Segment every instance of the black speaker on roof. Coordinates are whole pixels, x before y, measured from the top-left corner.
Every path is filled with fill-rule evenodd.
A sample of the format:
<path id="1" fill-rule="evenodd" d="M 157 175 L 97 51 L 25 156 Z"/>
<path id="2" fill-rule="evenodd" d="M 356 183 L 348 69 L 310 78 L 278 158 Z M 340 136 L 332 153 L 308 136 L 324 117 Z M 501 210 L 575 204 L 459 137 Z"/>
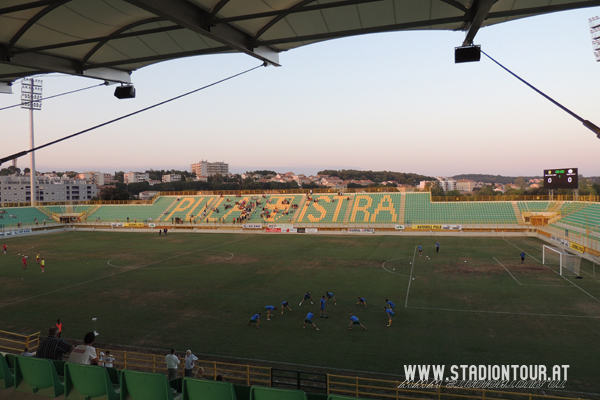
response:
<path id="1" fill-rule="evenodd" d="M 120 99 L 135 98 L 135 89 L 133 85 L 128 85 L 124 86 L 120 86 L 115 89 L 114 96 Z"/>
<path id="2" fill-rule="evenodd" d="M 457 47 L 455 49 L 455 63 L 473 62 L 480 61 L 481 57 L 481 53 L 480 46 L 476 45 L 471 45 L 473 46 L 469 46 Z"/>

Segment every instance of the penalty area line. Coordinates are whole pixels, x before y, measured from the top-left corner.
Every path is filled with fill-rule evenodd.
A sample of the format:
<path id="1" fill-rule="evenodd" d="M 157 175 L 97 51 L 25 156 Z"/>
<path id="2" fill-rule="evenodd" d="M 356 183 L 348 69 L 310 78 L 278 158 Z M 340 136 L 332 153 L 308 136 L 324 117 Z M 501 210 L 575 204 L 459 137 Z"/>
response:
<path id="1" fill-rule="evenodd" d="M 582 288 L 573 282 L 558 273 L 551 268 L 543 264 L 541 261 L 534 257 L 530 255 L 530 257 L 553 272 L 574 286 L 591 298 L 600 304 L 600 300 L 593 296 Z M 524 251 L 524 249 L 519 248 L 519 247 L 505 239 L 504 238 L 505 241 L 513 246 L 519 250 Z"/>
<path id="2" fill-rule="evenodd" d="M 138 267 L 121 271 L 108 275 L 96 278 L 75 284 L 43 293 L 33 296 L 11 302 L 10 303 L 0 304 L 0 308 L 16 304 L 48 295 L 94 282 L 107 278 L 108 278 L 123 274 L 128 272 L 137 270 L 147 266 L 171 259 L 178 256 L 174 256 Z M 244 238 L 224 243 L 207 248 L 202 250 L 209 250 L 218 247 L 237 242 L 251 238 L 257 236 L 255 235 L 244 237 Z"/>
<path id="3" fill-rule="evenodd" d="M 547 287 L 570 287 L 572 286 L 564 285 L 553 285 L 533 284 L 524 284 L 517 280 L 515 276 L 497 259 L 494 256 L 493 259 L 501 265 L 517 283 L 521 286 L 528 286 Z"/>

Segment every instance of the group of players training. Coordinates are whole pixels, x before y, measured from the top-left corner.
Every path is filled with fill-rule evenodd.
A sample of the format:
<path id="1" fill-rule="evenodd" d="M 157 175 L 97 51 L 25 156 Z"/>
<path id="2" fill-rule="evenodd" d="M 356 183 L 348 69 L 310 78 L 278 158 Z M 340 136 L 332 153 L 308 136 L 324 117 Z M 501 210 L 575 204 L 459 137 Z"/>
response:
<path id="1" fill-rule="evenodd" d="M 328 300 L 334 301 L 334 305 L 338 305 L 337 304 L 334 294 L 326 291 L 320 300 L 320 318 L 328 318 L 325 310 Z M 395 307 L 394 303 L 387 299 L 385 299 L 387 306 L 383 308 L 388 317 L 388 327 L 391 325 Z M 307 324 L 311 324 L 317 331 L 320 330 L 313 321 L 314 314 L 309 311 L 304 321 L 303 329 L 305 329 Z M 352 330 L 352 325 L 358 325 L 366 331 L 367 329 L 354 314 L 350 314 L 350 321 L 349 330 Z M 261 312 L 253 315 L 248 323 L 249 326 L 251 323 L 256 324 L 256 328 L 259 328 Z M 267 313 L 267 321 L 271 320 L 272 312 L 277 310 L 276 306 L 268 305 L 264 308 Z M 307 291 L 299 304 L 300 307 L 305 301 L 309 301 L 314 305 L 312 295 Z M 292 311 L 287 300 L 281 303 L 281 314 L 283 315 L 285 309 Z M 364 305 L 365 309 L 367 306 L 366 298 L 359 297 L 356 305 Z"/>
<path id="2" fill-rule="evenodd" d="M 45 271 L 45 260 L 42 258 L 40 258 L 40 254 L 38 251 L 36 254 L 36 260 L 37 264 L 39 264 L 41 268 L 41 272 L 44 273 Z M 28 256 L 24 254 L 22 255 L 19 253 L 18 255 L 22 257 L 22 265 L 23 269 L 27 269 L 27 260 Z M 8 255 L 8 248 L 7 246 L 4 242 L 2 246 L 4 255 Z"/>

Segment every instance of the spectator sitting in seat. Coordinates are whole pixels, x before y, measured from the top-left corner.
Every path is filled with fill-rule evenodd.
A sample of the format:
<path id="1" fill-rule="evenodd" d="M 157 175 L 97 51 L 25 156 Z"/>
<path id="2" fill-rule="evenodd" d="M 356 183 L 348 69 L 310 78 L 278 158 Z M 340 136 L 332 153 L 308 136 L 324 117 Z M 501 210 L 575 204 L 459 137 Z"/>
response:
<path id="1" fill-rule="evenodd" d="M 29 347 L 26 346 L 21 354 L 21 356 L 30 357 L 32 357 L 36 354 L 34 353 L 29 351 Z"/>
<path id="2" fill-rule="evenodd" d="M 104 367 L 109 368 L 113 368 L 114 366 L 115 357 L 113 357 L 110 353 L 110 351 L 106 351 L 106 353 L 104 357 Z"/>
<path id="3" fill-rule="evenodd" d="M 36 352 L 36 357 L 54 360 L 63 360 L 63 355 L 71 351 L 74 347 L 66 341 L 57 337 L 58 331 L 59 330 L 57 326 L 52 326 L 49 330 L 47 338 L 41 341 L 38 348 Z"/>
<path id="4" fill-rule="evenodd" d="M 88 364 L 99 365 L 99 358 L 96 352 L 96 350 L 92 345 L 95 340 L 95 332 L 88 332 L 84 337 L 84 344 L 78 346 L 73 349 L 69 358 L 67 362 L 73 363 L 90 365 Z"/>
<path id="5" fill-rule="evenodd" d="M 204 369 L 203 367 L 199 367 L 196 373 L 195 379 L 205 379 L 204 376 Z"/>

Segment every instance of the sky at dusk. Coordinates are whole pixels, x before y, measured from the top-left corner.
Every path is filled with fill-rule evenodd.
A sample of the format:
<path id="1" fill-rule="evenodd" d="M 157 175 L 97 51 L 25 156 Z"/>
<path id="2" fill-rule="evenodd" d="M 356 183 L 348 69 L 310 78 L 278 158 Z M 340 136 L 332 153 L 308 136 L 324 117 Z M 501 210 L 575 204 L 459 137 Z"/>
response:
<path id="1" fill-rule="evenodd" d="M 454 64 L 454 47 L 461 45 L 465 32 L 435 31 L 412 31 L 359 36 L 313 44 L 280 54 L 281 67 L 264 67 L 179 100 L 36 152 L 36 166 L 38 171 L 142 171 L 148 169 L 186 169 L 199 160 L 228 162 L 232 173 L 263 169 L 313 174 L 322 169 L 388 170 L 438 176 L 472 173 L 507 175 L 540 175 L 545 168 L 577 167 L 584 176 L 600 176 L 600 139 L 572 117 L 501 69 L 483 55 L 480 63 Z M 600 14 L 600 6 L 527 18 L 481 29 L 474 40 L 489 55 L 580 116 L 600 126 L 600 65 L 594 58 L 587 19 Z M 113 95 L 115 86 L 103 86 L 43 102 L 42 110 L 35 113 L 35 143 L 39 145 L 79 131 L 259 65 L 259 61 L 244 55 L 225 54 L 190 58 L 160 63 L 135 71 L 131 76 L 137 92 L 136 99 L 118 100 Z M 1 111 L 0 158 L 29 148 L 29 112 L 18 108 Z M 45 97 L 101 83 L 91 79 L 54 74 L 43 76 Z M 0 95 L 0 108 L 19 103 L 21 84 L 15 84 L 12 95 Z M 29 167 L 29 156 L 18 159 L 19 168 Z"/>

